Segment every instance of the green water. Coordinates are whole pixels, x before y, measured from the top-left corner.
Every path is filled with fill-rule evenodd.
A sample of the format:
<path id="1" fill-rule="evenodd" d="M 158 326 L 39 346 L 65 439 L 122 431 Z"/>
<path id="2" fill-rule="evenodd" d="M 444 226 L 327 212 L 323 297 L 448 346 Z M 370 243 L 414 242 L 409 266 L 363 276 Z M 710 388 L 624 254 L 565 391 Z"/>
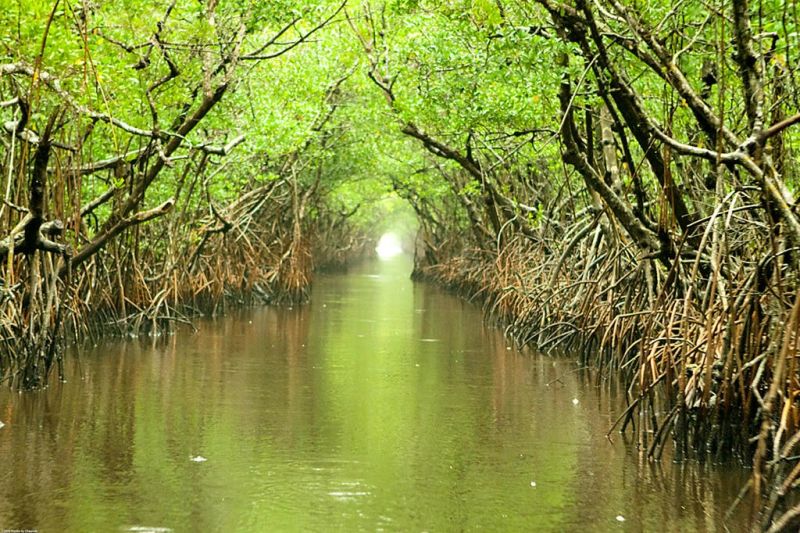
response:
<path id="1" fill-rule="evenodd" d="M 617 435 L 611 444 L 604 435 L 621 410 L 621 399 L 570 362 L 512 350 L 500 332 L 484 325 L 479 309 L 433 287 L 410 283 L 408 258 L 370 264 L 350 274 L 317 277 L 311 305 L 287 309 L 264 308 L 213 321 L 200 321 L 198 333 L 183 332 L 158 341 L 114 341 L 84 352 L 69 368 L 68 383 L 25 394 L 0 392 L 0 504 L 0 529 L 36 529 L 40 531 L 415 531 L 724 531 L 723 514 L 749 473 L 739 468 L 648 463 Z M 736 514 L 727 525 L 732 531 L 745 527 Z"/>

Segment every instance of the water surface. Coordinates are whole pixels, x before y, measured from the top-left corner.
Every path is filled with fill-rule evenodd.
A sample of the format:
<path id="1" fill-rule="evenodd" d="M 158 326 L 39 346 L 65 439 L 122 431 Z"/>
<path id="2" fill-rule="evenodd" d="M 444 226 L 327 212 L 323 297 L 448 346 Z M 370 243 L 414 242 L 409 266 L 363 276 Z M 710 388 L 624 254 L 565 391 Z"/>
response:
<path id="1" fill-rule="evenodd" d="M 69 366 L 68 383 L 26 394 L 0 393 L 0 508 L 0 529 L 37 529 L 41 531 L 454 531 L 471 530 L 530 531 L 725 531 L 723 515 L 749 473 L 739 468 L 649 463 L 617 436 L 611 444 L 604 435 L 622 409 L 620 397 L 576 369 L 575 363 L 515 350 L 498 331 L 484 325 L 478 308 L 435 288 L 410 282 L 408 258 L 369 264 L 347 275 L 318 276 L 309 306 L 250 310 L 224 319 L 200 321 L 197 334 L 187 331 L 156 341 L 113 341 L 89 350 Z M 745 527 L 738 514 L 726 525 L 734 531 Z"/>

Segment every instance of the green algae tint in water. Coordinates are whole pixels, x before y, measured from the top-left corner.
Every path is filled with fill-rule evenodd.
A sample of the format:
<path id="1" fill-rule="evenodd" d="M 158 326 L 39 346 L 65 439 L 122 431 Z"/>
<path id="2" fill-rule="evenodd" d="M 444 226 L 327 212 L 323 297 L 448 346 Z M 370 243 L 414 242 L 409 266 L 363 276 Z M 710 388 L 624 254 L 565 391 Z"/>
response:
<path id="1" fill-rule="evenodd" d="M 483 325 L 479 309 L 434 288 L 408 282 L 409 259 L 402 257 L 366 266 L 350 275 L 317 277 L 312 304 L 291 309 L 266 308 L 215 321 L 201 321 L 199 333 L 179 333 L 153 346 L 141 341 L 105 343 L 71 365 L 68 383 L 28 394 L 0 393 L 0 507 L 0 529 L 37 529 L 41 531 L 378 531 L 455 531 L 480 529 L 502 531 L 722 531 L 722 516 L 748 474 L 734 467 L 716 468 L 641 461 L 632 446 L 606 441 L 605 433 L 622 408 L 618 397 L 597 388 L 570 363 L 510 349 L 500 333 Z M 728 525 L 733 531 L 746 526 L 736 515 Z"/>

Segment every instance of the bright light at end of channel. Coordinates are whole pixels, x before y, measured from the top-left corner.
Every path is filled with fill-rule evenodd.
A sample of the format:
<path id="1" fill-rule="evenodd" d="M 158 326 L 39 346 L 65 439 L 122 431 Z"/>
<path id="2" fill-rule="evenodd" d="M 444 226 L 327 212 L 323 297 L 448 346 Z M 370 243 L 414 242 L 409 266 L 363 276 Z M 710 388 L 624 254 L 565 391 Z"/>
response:
<path id="1" fill-rule="evenodd" d="M 401 243 L 398 237 L 392 233 L 387 233 L 381 237 L 375 250 L 379 258 L 383 260 L 397 256 L 403 252 Z"/>

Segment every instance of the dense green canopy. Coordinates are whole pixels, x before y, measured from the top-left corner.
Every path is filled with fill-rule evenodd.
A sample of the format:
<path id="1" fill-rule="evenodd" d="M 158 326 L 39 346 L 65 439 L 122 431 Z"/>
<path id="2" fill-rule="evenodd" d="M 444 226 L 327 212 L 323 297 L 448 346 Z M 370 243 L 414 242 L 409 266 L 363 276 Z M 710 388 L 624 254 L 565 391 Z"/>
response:
<path id="1" fill-rule="evenodd" d="M 5 0 L 0 11 L 0 112 L 3 124 L 0 221 L 3 286 L 0 375 L 36 386 L 59 360 L 63 340 L 113 328 L 121 333 L 157 332 L 200 311 L 216 312 L 230 302 L 303 300 L 315 269 L 340 266 L 367 253 L 383 231 L 402 232 L 416 256 L 415 273 L 461 289 L 482 301 L 521 341 L 545 348 L 579 342 L 584 359 L 618 369 L 628 380 L 633 406 L 621 426 L 635 426 L 633 412 L 647 413 L 635 430 L 648 456 L 657 456 L 671 432 L 679 456 L 737 454 L 754 462 L 753 495 L 764 500 L 764 527 L 791 523 L 784 492 L 769 494 L 768 478 L 793 487 L 797 474 L 800 380 L 796 363 L 800 317 L 800 178 L 797 161 L 800 144 L 800 6 L 787 0 L 650 1 L 618 0 L 404 0 L 243 2 L 230 0 L 70 1 Z"/>

